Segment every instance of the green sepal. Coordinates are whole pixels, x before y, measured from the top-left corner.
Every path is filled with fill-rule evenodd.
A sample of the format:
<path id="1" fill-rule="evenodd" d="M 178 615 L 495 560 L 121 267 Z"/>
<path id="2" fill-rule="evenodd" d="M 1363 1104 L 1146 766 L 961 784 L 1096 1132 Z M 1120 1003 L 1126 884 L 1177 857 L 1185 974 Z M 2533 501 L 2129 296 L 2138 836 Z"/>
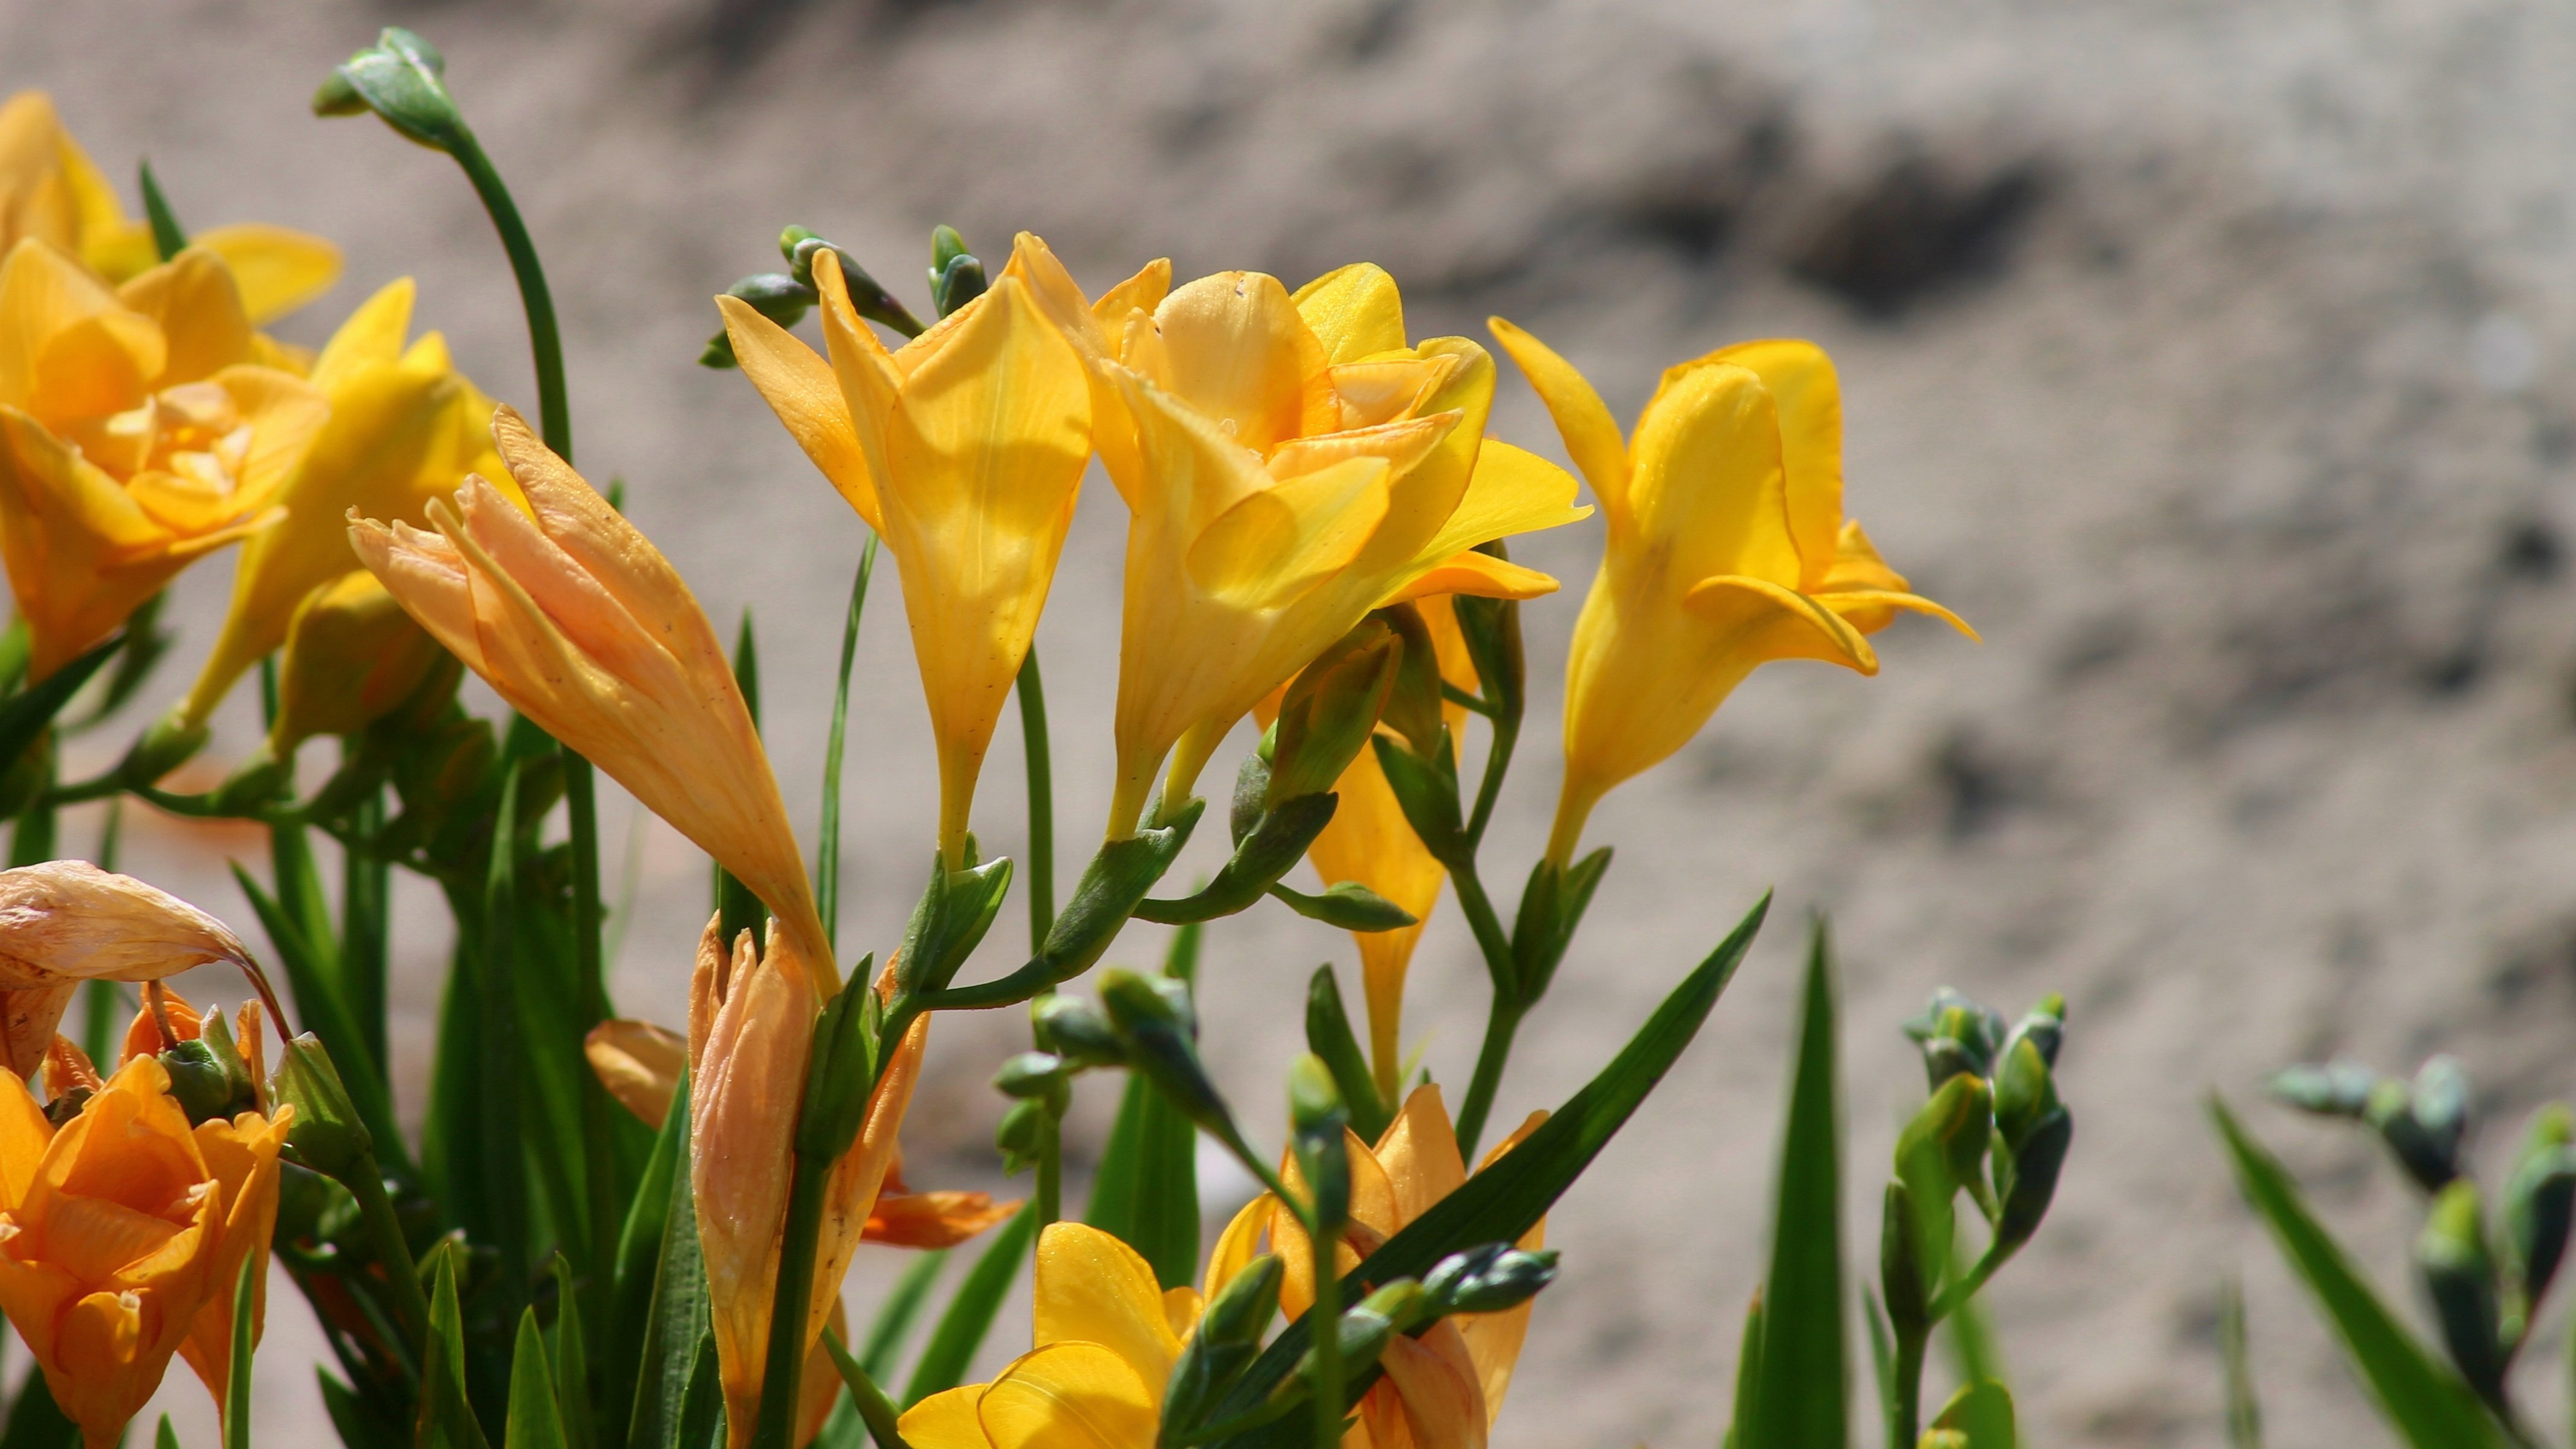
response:
<path id="1" fill-rule="evenodd" d="M 944 988 L 980 943 L 1005 901 L 1013 869 L 1008 856 L 976 864 L 970 839 L 966 866 L 953 870 L 934 855 L 930 882 L 916 905 L 905 936 L 897 972 L 899 992 L 934 992 Z"/>
<path id="2" fill-rule="evenodd" d="M 1267 810 L 1208 884 L 1187 898 L 1140 900 L 1133 909 L 1135 919 L 1167 924 L 1202 922 L 1241 912 L 1260 899 L 1303 855 L 1334 815 L 1339 797 L 1330 792 L 1285 799 Z"/>
<path id="3" fill-rule="evenodd" d="M 1512 935 L 1513 962 L 1522 1003 L 1534 1002 L 1545 994 L 1614 855 L 1605 845 L 1563 869 L 1544 857 L 1534 866 L 1521 898 Z"/>
<path id="4" fill-rule="evenodd" d="M 371 109 L 407 139 L 438 150 L 451 151 L 470 134 L 443 80 L 444 58 L 437 49 L 409 30 L 388 26 L 375 46 L 358 52 L 337 68 L 312 98 L 313 113 L 323 116 L 353 115 Z"/>
<path id="5" fill-rule="evenodd" d="M 1371 744 L 1400 809 L 1427 851 L 1454 872 L 1467 855 L 1454 756 L 1445 735 L 1438 755 L 1430 760 L 1414 753 L 1393 735 L 1372 735 Z"/>
<path id="6" fill-rule="evenodd" d="M 872 956 L 857 962 L 843 987 L 818 1015 L 794 1143 L 797 1155 L 822 1163 L 836 1162 L 856 1140 L 865 1120 L 875 1078 L 877 1038 L 867 1006 L 876 1000 L 871 978 Z"/>
<path id="7" fill-rule="evenodd" d="M 1172 821 L 1102 845 L 1087 865 L 1071 897 L 1049 931 L 1044 947 L 1022 968 L 994 981 L 946 989 L 923 1003 L 928 1009 L 969 1009 L 1021 1002 L 1088 971 L 1115 939 L 1137 905 L 1176 859 L 1204 810 L 1204 800 L 1186 801 Z"/>
<path id="8" fill-rule="evenodd" d="M 1274 882 L 1267 891 L 1297 914 L 1350 932 L 1373 933 L 1399 929 L 1418 924 L 1419 918 L 1358 882 L 1338 882 L 1320 894 L 1307 894 Z"/>
<path id="9" fill-rule="evenodd" d="M 1365 1142 L 1376 1143 L 1392 1120 L 1393 1106 L 1381 1098 L 1350 1023 L 1332 966 L 1319 966 L 1310 980 L 1305 1019 L 1306 1040 L 1311 1053 L 1329 1069 L 1349 1114 L 1351 1129 Z"/>
<path id="10" fill-rule="evenodd" d="M 1933 1420 L 1934 1431 L 1951 1431 L 1963 1436 L 1966 1449 L 2018 1449 L 2014 1407 L 2008 1390 L 2000 1382 L 1984 1381 L 1961 1387 Z"/>

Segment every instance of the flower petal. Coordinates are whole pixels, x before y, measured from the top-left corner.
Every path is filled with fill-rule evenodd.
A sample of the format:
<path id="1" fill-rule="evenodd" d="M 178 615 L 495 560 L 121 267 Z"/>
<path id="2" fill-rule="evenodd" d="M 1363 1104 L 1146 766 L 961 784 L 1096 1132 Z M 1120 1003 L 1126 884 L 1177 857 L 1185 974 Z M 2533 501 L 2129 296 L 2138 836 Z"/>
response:
<path id="1" fill-rule="evenodd" d="M 666 1118 L 682 1071 L 688 1064 L 688 1038 L 647 1021 L 613 1018 L 592 1028 L 584 1040 L 585 1057 L 609 1094 L 647 1125 L 659 1129 Z"/>
<path id="2" fill-rule="evenodd" d="M 830 364 L 792 335 L 737 298 L 722 295 L 716 299 L 741 369 L 809 458 L 873 530 L 883 531 L 877 492 L 839 383 Z M 846 288 L 836 288 L 826 294 L 847 307 Z M 839 281 L 837 262 L 831 274 Z"/>
<path id="3" fill-rule="evenodd" d="M 1834 563 L 1843 515 L 1842 411 L 1837 371 L 1824 349 L 1804 340 L 1774 339 L 1735 344 L 1708 354 L 1708 360 L 1730 363 L 1754 372 L 1774 401 L 1782 438 L 1789 526 L 1805 571 L 1800 586 L 1813 593 Z"/>
<path id="4" fill-rule="evenodd" d="M 1057 1222 L 1043 1230 L 1037 1250 L 1033 1340 L 1039 1347 L 1076 1341 L 1103 1346 L 1126 1363 L 1148 1389 L 1150 1402 L 1159 1406 L 1164 1384 L 1182 1345 L 1164 1314 L 1161 1288 L 1150 1265 L 1117 1236 L 1081 1224 Z"/>
<path id="5" fill-rule="evenodd" d="M 1685 595 L 1685 607 L 1694 615 L 1728 632 L 1734 642 L 1730 651 L 1755 662 L 1797 658 L 1815 659 L 1844 665 L 1868 676 L 1878 672 L 1876 654 L 1860 631 L 1820 600 L 1760 578 L 1720 576 L 1701 580 Z M 1868 604 L 1879 604 L 1881 595 L 1848 596 Z"/>
<path id="6" fill-rule="evenodd" d="M 1643 415 L 1632 446 L 1634 469 L 1629 497 L 1636 527 L 1647 546 L 1666 550 L 1673 579 L 1686 580 L 1722 574 L 1749 575 L 1794 589 L 1801 580 L 1801 561 L 1789 529 L 1781 435 L 1773 400 L 1754 373 L 1728 363 L 1701 361 L 1672 368 Z"/>
<path id="7" fill-rule="evenodd" d="M 1304 321 L 1319 341 L 1329 364 L 1351 363 L 1374 354 L 1404 349 L 1407 345 L 1400 292 L 1393 278 L 1375 263 L 1350 264 L 1312 280 L 1297 290 L 1292 299 Z"/>
<path id="8" fill-rule="evenodd" d="M 976 1403 L 977 1416 L 993 1449 L 1151 1449 L 1158 1431 L 1159 1385 L 1149 1387 L 1136 1368 L 1108 1347 L 1088 1342 L 1064 1342 L 1042 1347 L 1012 1363 Z"/>
<path id="9" fill-rule="evenodd" d="M 1264 454 L 1284 440 L 1326 430 L 1337 421 L 1325 373 L 1325 351 L 1278 280 L 1261 273 L 1228 272 L 1197 279 L 1173 291 L 1153 314 L 1161 351 L 1154 381 L 1205 415 L 1231 423 L 1237 443 Z"/>
<path id="10" fill-rule="evenodd" d="M 1624 516 L 1631 470 L 1629 456 L 1614 418 L 1594 388 L 1573 366 L 1537 338 L 1503 318 L 1490 317 L 1487 324 L 1501 346 L 1513 358 L 1550 412 L 1572 460 L 1612 517 Z"/>
<path id="11" fill-rule="evenodd" d="M 273 225 L 246 223 L 217 227 L 197 235 L 192 241 L 225 259 L 239 286 L 243 305 L 252 323 L 262 323 L 291 312 L 327 292 L 339 279 L 343 266 L 341 249 L 323 238 Z"/>
<path id="12" fill-rule="evenodd" d="M 1355 457 L 1252 494 L 1215 519 L 1192 544 L 1187 555 L 1189 576 L 1199 587 L 1230 606 L 1245 610 L 1277 609 L 1295 601 L 1354 559 L 1388 510 L 1390 469 L 1382 457 Z"/>

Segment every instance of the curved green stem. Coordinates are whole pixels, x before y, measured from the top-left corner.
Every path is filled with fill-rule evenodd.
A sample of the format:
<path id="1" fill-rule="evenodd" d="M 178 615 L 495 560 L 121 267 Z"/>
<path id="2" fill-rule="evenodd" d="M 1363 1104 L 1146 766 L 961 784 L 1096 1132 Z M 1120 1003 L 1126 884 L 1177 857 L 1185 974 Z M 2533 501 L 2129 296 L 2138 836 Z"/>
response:
<path id="1" fill-rule="evenodd" d="M 1487 1028 L 1470 1085 L 1457 1114 L 1457 1134 L 1462 1154 L 1472 1161 L 1499 1086 L 1519 1021 L 1532 1003 L 1522 1000 L 1512 945 L 1482 884 L 1471 855 L 1451 865 L 1453 888 L 1486 963 L 1493 990 Z"/>
<path id="2" fill-rule="evenodd" d="M 1046 709 L 1038 656 L 1033 645 L 1025 656 L 1016 683 L 1024 741 L 1029 841 L 1025 876 L 1029 899 L 1031 953 L 1040 952 L 1053 925 L 1055 910 L 1054 893 L 1051 755 Z"/>
<path id="3" fill-rule="evenodd" d="M 854 579 L 848 607 L 824 767 L 822 818 L 816 868 L 816 895 L 828 942 L 837 948 L 837 934 L 841 839 L 842 779 L 850 686 L 865 601 L 879 545 L 878 535 L 869 530 Z"/>
<path id="4" fill-rule="evenodd" d="M 484 204 L 508 256 L 520 292 L 529 331 L 538 394 L 541 435 L 548 448 L 569 464 L 573 453 L 560 333 L 549 289 L 539 257 L 507 187 L 474 136 L 462 126 L 450 150 Z"/>
<path id="5" fill-rule="evenodd" d="M 1316 1449 L 1340 1449 L 1344 1414 L 1344 1375 L 1339 1339 L 1341 1275 L 1337 1257 L 1338 1239 L 1318 1231 L 1311 1215 L 1300 1214 L 1306 1228 L 1313 1270 L 1314 1300 L 1309 1316 L 1315 1328 L 1309 1338 L 1314 1356 L 1313 1413 L 1313 1441 Z"/>

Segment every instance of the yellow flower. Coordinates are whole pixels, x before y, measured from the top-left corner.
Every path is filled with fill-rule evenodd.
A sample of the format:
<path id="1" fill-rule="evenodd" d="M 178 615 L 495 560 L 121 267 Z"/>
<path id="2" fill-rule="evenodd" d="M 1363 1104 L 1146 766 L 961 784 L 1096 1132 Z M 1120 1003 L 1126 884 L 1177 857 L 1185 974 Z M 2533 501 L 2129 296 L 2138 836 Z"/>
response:
<path id="1" fill-rule="evenodd" d="M 197 1338 L 191 1357 L 203 1375 L 210 1364 L 229 1362 L 229 1312 L 222 1342 L 208 1342 L 198 1331 L 206 1308 L 230 1300 L 231 1278 L 247 1254 L 264 1251 L 276 1208 L 277 1154 L 293 1112 L 282 1107 L 273 1119 L 253 1112 L 191 1128 L 157 1059 L 145 1054 L 126 1062 L 58 1133 L 19 1080 L 0 1085 L 0 1303 L 44 1372 L 53 1396 L 93 1449 L 112 1445 L 157 1387 L 172 1355 Z"/>
<path id="2" fill-rule="evenodd" d="M 1013 261 L 987 292 L 891 353 L 852 309 L 836 254 L 825 249 L 815 259 L 829 363 L 736 298 L 718 298 L 742 368 L 827 477 L 885 543 L 898 562 L 911 632 L 941 763 L 941 849 L 953 866 L 961 860 L 975 786 L 996 722 L 1031 643 L 1062 548 L 1091 448 L 1089 391 L 1081 361 L 1030 296 L 1023 257 L 1038 243 L 1023 235 Z"/>
<path id="3" fill-rule="evenodd" d="M 1360 1404 L 1361 1429 L 1378 1449 L 1412 1445 L 1481 1445 L 1500 1410 L 1525 1337 L 1533 1302 L 1496 1314 L 1452 1316 L 1418 1339 L 1398 1337 L 1383 1360 L 1387 1376 Z M 1348 1136 L 1352 1223 L 1336 1253 L 1339 1272 L 1347 1274 L 1369 1253 L 1464 1183 L 1468 1174 L 1438 1087 L 1427 1084 L 1414 1090 L 1374 1147 Z M 1282 1313 L 1294 1318 L 1313 1304 L 1314 1265 L 1301 1228 L 1274 1198 L 1265 1194 L 1243 1208 L 1222 1234 L 1210 1259 L 1210 1282 L 1226 1282 L 1267 1245 L 1283 1259 Z M 1535 1113 L 1483 1159 L 1488 1166 L 1535 1131 L 1547 1114 Z M 1533 1250 L 1543 1246 L 1544 1221 L 1526 1233 L 1516 1246 Z M 1282 1176 L 1292 1191 L 1305 1189 L 1292 1160 L 1283 1160 Z"/>
<path id="4" fill-rule="evenodd" d="M 1405 818 L 1372 749 L 1362 749 L 1332 787 L 1340 800 L 1330 821 L 1309 847 L 1308 858 L 1326 886 L 1356 881 L 1416 917 L 1415 925 L 1379 932 L 1353 932 L 1362 967 L 1373 1073 L 1383 1099 L 1395 1100 L 1401 1071 L 1400 1034 L 1403 992 L 1411 958 L 1445 881 L 1445 868 L 1433 858 Z M 1443 682 L 1473 694 L 1479 680 L 1456 622 L 1451 595 L 1438 595 L 1414 601 L 1431 635 Z M 1466 709 L 1451 702 L 1442 706 L 1454 740 L 1464 727 Z M 1279 706 L 1276 693 L 1255 709 L 1265 729 Z"/>
<path id="5" fill-rule="evenodd" d="M 761 1398 L 791 1175 L 791 1154 L 819 1002 L 808 967 L 774 920 L 765 952 L 754 954 L 749 931 L 741 933 L 729 958 L 720 937 L 720 917 L 712 918 L 701 940 L 690 992 L 690 1172 L 722 1384 L 734 1449 L 750 1442 Z M 895 1154 L 897 1133 L 919 1075 L 928 1024 L 924 1015 L 908 1031 L 879 1079 L 858 1139 L 832 1171 L 814 1265 L 814 1283 L 803 1341 L 810 1361 Z"/>
<path id="6" fill-rule="evenodd" d="M 1092 308 L 1049 253 L 1030 247 L 1026 260 L 1035 291 L 1120 402 L 1131 433 L 1096 425 L 1104 460 L 1131 510 L 1116 735 L 1121 770 L 1108 834 L 1130 835 L 1167 756 L 1166 798 L 1183 798 L 1223 734 L 1259 701 L 1377 606 L 1438 592 L 1528 598 L 1554 589 L 1552 578 L 1471 551 L 1477 543 L 1579 519 L 1571 477 L 1528 453 L 1482 437 L 1494 379 L 1489 355 L 1467 339 L 1439 338 L 1408 346 L 1395 283 L 1376 266 L 1345 267 L 1291 294 L 1271 276 L 1237 272 L 1205 277 L 1164 295 L 1151 272 Z"/>
<path id="7" fill-rule="evenodd" d="M 1887 626 L 1899 609 L 1931 614 L 1976 637 L 1956 614 L 1910 591 L 1842 508 L 1841 409 L 1836 371 L 1822 349 L 1798 340 L 1736 344 L 1668 369 L 1626 444 L 1599 395 L 1573 367 L 1531 335 L 1496 317 L 1490 326 L 1549 408 L 1570 454 L 1602 503 L 1609 528 L 1605 556 L 1577 625 L 1568 661 L 1565 739 L 1567 766 L 1548 853 L 1560 866 L 1570 862 L 1588 814 L 1609 789 L 1677 752 L 1754 667 L 1775 659 L 1821 659 L 1874 675 L 1879 663 L 1865 635 Z"/>
<path id="8" fill-rule="evenodd" d="M 288 512 L 285 520 L 244 544 L 222 632 L 178 716 L 183 727 L 201 726 L 244 672 L 286 641 L 291 623 L 307 602 L 364 574 L 350 545 L 345 517 L 352 508 L 367 518 L 425 526 L 431 500 L 453 491 L 468 473 L 507 478 L 486 431 L 494 403 L 454 369 L 444 338 L 434 332 L 406 344 L 416 287 L 408 277 L 385 286 L 346 320 L 316 359 L 310 381 L 328 401 L 330 414 L 275 499 Z"/>
<path id="9" fill-rule="evenodd" d="M 354 570 L 307 593 L 292 615 L 278 669 L 278 705 L 267 748 L 270 759 L 288 760 L 303 740 L 320 734 L 352 735 L 406 703 L 452 657 L 411 618 L 372 574 Z"/>
<path id="10" fill-rule="evenodd" d="M 146 883 L 73 859 L 0 871 L 0 1012 L 5 1012 L 6 1067 L 23 1079 L 32 1077 L 74 992 L 89 979 L 137 982 L 162 979 L 209 963 L 226 962 L 251 971 L 250 957 L 239 938 L 214 917 Z"/>
<path id="11" fill-rule="evenodd" d="M 273 497 L 328 414 L 323 395 L 291 373 L 255 364 L 255 340 L 238 288 L 222 258 L 197 247 L 112 289 L 48 241 L 26 237 L 0 263 L 0 542 L 20 611 L 32 633 L 31 677 L 45 677 L 110 632 L 191 560 L 274 521 Z"/>
<path id="12" fill-rule="evenodd" d="M 492 437 L 534 516 L 534 522 L 480 475 L 426 507 L 435 532 L 353 515 L 348 535 L 359 559 L 427 630 L 520 712 L 605 771 L 753 891 L 782 922 L 795 958 L 814 974 L 816 992 L 836 990 L 839 980 L 773 772 L 716 633 L 683 580 L 653 545 L 539 440 L 516 412 L 504 407 L 492 419 Z"/>
<path id="13" fill-rule="evenodd" d="M 113 189 L 63 126 L 49 96 L 40 91 L 25 91 L 0 104 L 0 255 L 24 237 L 35 237 L 73 254 L 110 282 L 121 282 L 150 269 L 158 260 L 148 223 L 126 217 Z M 337 247 L 322 239 L 266 224 L 241 224 L 209 229 L 192 240 L 226 259 L 238 280 L 250 321 L 259 322 L 282 315 L 327 290 L 338 278 L 342 261 Z"/>

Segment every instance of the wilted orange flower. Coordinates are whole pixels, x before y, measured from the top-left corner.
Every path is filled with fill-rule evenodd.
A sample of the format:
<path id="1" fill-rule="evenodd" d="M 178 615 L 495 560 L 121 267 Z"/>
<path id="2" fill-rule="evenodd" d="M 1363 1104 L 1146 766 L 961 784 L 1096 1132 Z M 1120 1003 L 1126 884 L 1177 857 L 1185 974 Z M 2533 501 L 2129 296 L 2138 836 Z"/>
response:
<path id="1" fill-rule="evenodd" d="M 257 970 L 240 938 L 212 916 L 148 884 L 74 859 L 0 870 L 0 1011 L 5 1011 L 7 1067 L 23 1079 L 32 1077 L 74 992 L 85 980 L 156 981 L 208 963 L 229 962 L 252 974 Z"/>

